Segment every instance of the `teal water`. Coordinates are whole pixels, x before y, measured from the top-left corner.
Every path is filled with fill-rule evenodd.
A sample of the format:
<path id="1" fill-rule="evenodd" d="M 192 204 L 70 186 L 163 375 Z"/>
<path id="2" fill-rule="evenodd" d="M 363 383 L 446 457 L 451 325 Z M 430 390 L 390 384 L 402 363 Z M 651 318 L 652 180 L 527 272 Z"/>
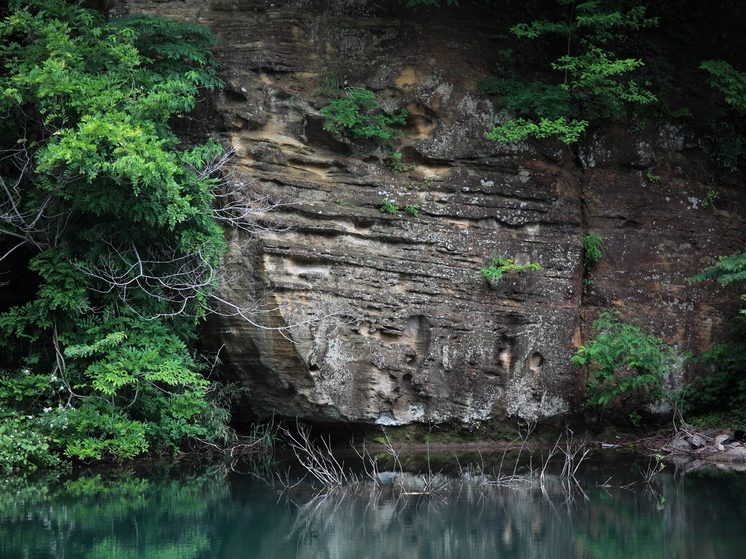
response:
<path id="1" fill-rule="evenodd" d="M 647 485 L 638 473 L 648 462 L 611 459 L 584 463 L 576 483 L 569 484 L 552 475 L 506 487 L 492 485 L 473 475 L 466 479 L 435 479 L 436 491 L 428 493 L 422 486 L 427 478 L 408 478 L 404 489 L 398 484 L 379 488 L 367 482 L 330 493 L 320 493 L 307 482 L 290 489 L 249 475 L 239 475 L 223 467 L 197 473 L 147 474 L 123 471 L 116 474 L 87 474 L 74 479 L 35 483 L 4 481 L 0 485 L 0 558 L 5 559 L 236 559 L 303 558 L 316 559 L 585 558 L 616 559 L 656 558 L 741 559 L 746 553 L 746 474 L 709 472 L 681 474 L 670 464 Z"/>

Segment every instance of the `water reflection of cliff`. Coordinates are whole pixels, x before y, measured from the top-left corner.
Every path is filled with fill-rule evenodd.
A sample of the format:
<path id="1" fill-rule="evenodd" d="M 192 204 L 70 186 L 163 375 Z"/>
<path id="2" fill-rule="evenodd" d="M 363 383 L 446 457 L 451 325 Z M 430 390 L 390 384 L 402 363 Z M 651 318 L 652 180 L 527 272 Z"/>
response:
<path id="1" fill-rule="evenodd" d="M 588 469 L 578 484 L 568 484 L 549 474 L 544 480 L 501 487 L 473 475 L 465 479 L 440 479 L 429 494 L 415 476 L 384 487 L 364 482 L 321 494 L 305 483 L 287 491 L 252 478 L 215 470 L 209 475 L 159 479 L 130 475 L 110 480 L 98 476 L 61 484 L 0 485 L 0 557 L 64 558 L 69 559 L 104 557 L 108 559 L 177 557 L 181 559 L 353 559 L 378 558 L 412 559 L 573 558 L 740 559 L 746 546 L 745 511 L 742 505 L 746 478 L 706 473 L 677 476 L 665 470 L 648 485 L 626 467 L 624 473 Z"/>

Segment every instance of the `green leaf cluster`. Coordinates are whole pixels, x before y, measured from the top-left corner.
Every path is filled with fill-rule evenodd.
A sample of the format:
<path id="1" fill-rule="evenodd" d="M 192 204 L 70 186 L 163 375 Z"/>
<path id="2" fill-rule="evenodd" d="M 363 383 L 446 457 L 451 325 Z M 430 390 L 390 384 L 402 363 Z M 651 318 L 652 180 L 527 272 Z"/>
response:
<path id="1" fill-rule="evenodd" d="M 498 254 L 493 257 L 490 266 L 480 269 L 481 278 L 482 277 L 490 281 L 496 281 L 502 278 L 504 274 L 509 271 L 514 270 L 519 272 L 526 269 L 535 270 L 540 269 L 540 264 L 536 263 L 532 263 L 523 265 L 516 265 L 512 259 L 505 258 Z"/>
<path id="2" fill-rule="evenodd" d="M 488 139 L 501 142 L 519 142 L 529 138 L 541 139 L 554 136 L 564 143 L 574 143 L 578 140 L 588 125 L 588 121 L 582 120 L 569 120 L 564 117 L 559 117 L 555 119 L 543 118 L 535 120 L 520 118 L 511 120 L 484 134 Z"/>
<path id="3" fill-rule="evenodd" d="M 403 208 L 397 205 L 395 201 L 391 200 L 385 199 L 380 209 L 382 213 L 387 213 L 396 214 L 400 211 L 404 211 L 414 217 L 418 217 L 422 211 L 419 206 L 411 204 L 406 204 Z"/>
<path id="4" fill-rule="evenodd" d="M 583 260 L 585 268 L 588 269 L 596 262 L 602 259 L 606 254 L 602 236 L 592 233 L 590 233 L 583 236 L 581 240 L 583 251 Z"/>
<path id="5" fill-rule="evenodd" d="M 720 60 L 710 60 L 702 62 L 700 68 L 708 71 L 710 84 L 721 93 L 725 102 L 736 111 L 742 114 L 746 114 L 746 73 L 740 72 L 735 69 L 727 62 Z"/>
<path id="6" fill-rule="evenodd" d="M 605 408 L 618 399 L 625 401 L 633 394 L 643 394 L 655 399 L 663 397 L 662 386 L 665 376 L 671 373 L 676 365 L 681 362 L 681 358 L 659 338 L 645 333 L 640 324 L 623 322 L 615 315 L 604 312 L 592 327 L 598 334 L 588 345 L 579 347 L 576 354 L 569 361 L 576 367 L 590 367 L 586 396 L 588 404 Z"/>
<path id="7" fill-rule="evenodd" d="M 412 204 L 408 204 L 404 206 L 403 210 L 408 213 L 414 217 L 418 217 L 421 213 L 421 209 L 417 206 Z"/>
<path id="8" fill-rule="evenodd" d="M 200 88 L 218 87 L 217 64 L 209 49 L 216 39 L 203 27 L 143 16 L 106 21 L 100 13 L 60 0 L 13 1 L 0 26 L 0 159 L 0 255 L 17 254 L 28 265 L 19 272 L 34 294 L 0 312 L 0 351 L 10 357 L 0 369 L 0 414 L 23 414 L 54 451 L 76 458 L 132 457 L 151 450 L 176 448 L 186 436 L 214 437 L 200 423 L 200 417 L 212 414 L 208 386 L 190 348 L 198 321 L 205 313 L 225 241 L 211 211 L 216 183 L 213 164 L 224 152 L 215 142 L 185 149 L 170 128 L 171 119 L 194 108 Z"/>
<path id="9" fill-rule="evenodd" d="M 395 138 L 402 135 L 401 130 L 389 127 L 393 125 L 402 125 L 406 124 L 407 111 L 402 109 L 398 114 L 384 109 L 376 97 L 375 93 L 365 88 L 346 88 L 340 98 L 332 100 L 328 106 L 322 108 L 320 112 L 326 119 L 323 126 L 325 130 L 341 134 L 354 139 L 371 139 L 381 143 L 389 143 Z"/>
<path id="10" fill-rule="evenodd" d="M 727 285 L 738 282 L 741 286 L 746 287 L 746 253 L 739 253 L 732 255 L 719 257 L 715 263 L 696 275 L 686 280 L 689 283 L 695 283 L 707 280 L 714 280 L 723 285 Z"/>
<path id="11" fill-rule="evenodd" d="M 58 468 L 62 466 L 61 460 L 53 451 L 53 443 L 48 436 L 36 429 L 32 422 L 13 413 L 0 414 L 0 475 L 5 476 L 16 475 L 34 471 L 40 468 Z"/>
<path id="12" fill-rule="evenodd" d="M 385 199 L 380 209 L 382 213 L 387 213 L 396 214 L 401 208 L 396 204 L 394 200 Z"/>

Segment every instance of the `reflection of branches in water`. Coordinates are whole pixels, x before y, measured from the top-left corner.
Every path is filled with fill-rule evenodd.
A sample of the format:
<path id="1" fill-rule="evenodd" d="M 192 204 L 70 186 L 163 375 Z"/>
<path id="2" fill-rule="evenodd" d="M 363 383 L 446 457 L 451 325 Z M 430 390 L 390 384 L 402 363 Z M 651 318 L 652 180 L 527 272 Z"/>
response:
<path id="1" fill-rule="evenodd" d="M 392 535 L 404 525 L 412 527 L 411 532 L 444 534 L 432 540 L 417 538 L 415 549 L 427 548 L 433 556 L 499 556 L 520 543 L 521 549 L 532 549 L 533 556 L 541 555 L 544 548 L 535 537 L 544 533 L 546 525 L 571 527 L 571 509 L 577 495 L 583 495 L 583 503 L 588 499 L 575 478 L 579 464 L 588 454 L 582 450 L 585 445 L 570 437 L 561 445 L 559 439 L 547 460 L 557 453 L 566 460 L 560 475 L 548 473 L 546 461 L 537 469 L 532 468 L 531 450 L 527 446 L 527 434 L 519 438 L 518 453 L 510 459 L 506 449 L 497 472 L 484 474 L 484 465 L 460 467 L 460 476 L 452 479 L 430 470 L 416 475 L 402 471 L 398 452 L 385 432 L 381 444 L 399 471 L 381 471 L 378 459 L 365 444 L 357 452 L 362 461 L 365 478 L 345 471 L 341 463 L 334 458 L 328 441 L 312 442 L 309 430 L 300 425 L 290 443 L 302 465 L 324 488 L 303 505 L 296 505 L 298 513 L 289 537 L 296 538 L 304 552 L 298 556 L 317 556 L 320 533 L 329 547 L 344 543 L 346 556 L 363 553 L 374 545 L 381 555 L 402 556 L 413 551 Z M 475 525 L 495 527 L 488 535 L 473 539 L 463 536 L 474 530 L 453 528 L 465 522 Z M 519 473 L 519 465 L 529 460 L 528 473 Z M 369 541 L 358 549 L 349 549 L 357 541 Z M 515 510 L 528 510 L 524 518 L 516 517 Z M 287 482 L 285 488 L 288 495 L 294 493 Z M 466 516 L 452 511 L 468 509 Z M 556 517 L 553 523 L 547 521 L 548 514 Z M 557 507 L 564 504 L 562 515 Z M 338 556 L 322 552 L 321 556 Z M 534 510 L 539 502 L 540 513 Z"/>
<path id="2" fill-rule="evenodd" d="M 307 497 L 294 507 L 295 519 L 287 538 L 295 543 L 298 558 L 367 557 L 373 549 L 377 557 L 435 557 L 444 558 L 502 557 L 559 559 L 570 556 L 606 556 L 598 553 L 596 548 L 611 551 L 641 546 L 649 551 L 660 551 L 660 541 L 639 542 L 635 534 L 658 530 L 678 534 L 689 527 L 692 514 L 674 484 L 672 475 L 663 475 L 654 490 L 650 485 L 637 491 L 617 485 L 597 488 L 589 479 L 571 486 L 557 474 L 545 473 L 544 483 L 522 488 L 485 484 L 463 479 L 449 479 L 447 487 L 437 494 L 415 494 L 401 490 L 396 484 L 383 487 L 372 481 L 364 481 Z M 576 492 L 574 506 L 565 506 L 569 488 Z M 611 542 L 598 544 L 598 534 L 612 533 Z M 577 549 L 584 549 L 583 554 L 575 555 Z"/>
<path id="3" fill-rule="evenodd" d="M 382 471 L 376 454 L 365 445 L 358 452 L 366 476 L 355 476 L 344 470 L 339 462 L 329 462 L 330 458 L 316 458 L 313 467 L 318 469 L 320 464 L 332 464 L 331 469 L 339 469 L 334 483 L 297 507 L 297 515 L 290 537 L 298 541 L 299 557 L 344 557 L 367 554 L 373 548 L 379 556 L 431 555 L 445 558 L 476 556 L 563 557 L 572 552 L 570 548 L 561 550 L 547 542 L 556 541 L 572 542 L 566 534 L 592 534 L 593 515 L 591 501 L 603 493 L 614 502 L 624 500 L 628 494 L 638 505 L 643 498 L 651 514 L 658 514 L 671 508 L 657 480 L 661 465 L 651 463 L 639 472 L 643 489 L 637 492 L 633 484 L 617 485 L 610 478 L 598 484 L 581 483 L 577 476 L 590 451 L 587 445 L 569 431 L 556 441 L 538 465 L 524 436 L 512 450 L 518 454 L 504 452 L 497 470 L 486 474 L 484 463 L 459 465 L 459 477 L 450 478 L 428 470 L 424 473 L 412 474 L 400 470 Z M 387 462 L 401 468 L 402 461 L 395 446 L 385 434 L 381 445 L 390 456 Z M 329 442 L 321 442 L 312 452 L 331 454 Z"/>
<path id="4" fill-rule="evenodd" d="M 527 440 L 534 427 L 530 426 L 519 435 L 517 453 L 512 460 L 512 471 L 503 474 L 508 454 L 517 447 L 508 446 L 503 452 L 498 468 L 490 474 L 485 473 L 484 461 L 478 466 L 468 465 L 464 468 L 459 464 L 459 475 L 461 482 L 471 486 L 522 488 L 528 488 L 537 485 L 542 489 L 546 483 L 548 466 L 554 455 L 561 455 L 563 459 L 562 470 L 558 477 L 562 481 L 570 504 L 577 494 L 585 495 L 577 482 L 576 475 L 580 466 L 590 451 L 586 444 L 575 440 L 573 432 L 568 429 L 564 436 L 560 436 L 539 469 L 533 467 L 533 452 L 527 446 Z M 379 439 L 385 453 L 373 455 L 364 442 L 360 449 L 352 445 L 362 464 L 364 474 L 375 486 L 394 486 L 406 494 L 427 494 L 446 493 L 452 490 L 451 480 L 439 472 L 433 472 L 430 463 L 430 448 L 428 443 L 427 462 L 427 472 L 415 474 L 404 472 L 398 450 L 383 429 L 383 438 Z M 360 477 L 347 470 L 335 458 L 329 441 L 322 438 L 320 445 L 311 439 L 310 429 L 297 422 L 295 434 L 284 431 L 290 445 L 301 465 L 327 490 L 360 482 Z M 393 470 L 381 471 L 379 461 L 381 454 L 393 459 Z M 519 468 L 524 461 L 522 457 L 528 453 L 528 473 L 519 473 Z"/>
<path id="5" fill-rule="evenodd" d="M 651 464 L 639 472 L 642 480 L 624 485 L 615 484 L 610 477 L 601 483 L 581 482 L 577 476 L 581 464 L 588 455 L 587 445 L 575 439 L 571 432 L 556 442 L 539 466 L 531 467 L 526 474 L 514 464 L 514 456 L 503 454 L 500 468 L 491 474 L 485 473 L 484 459 L 477 465 L 459 465 L 459 477 L 451 478 L 432 473 L 412 474 L 401 471 L 381 471 L 375 454 L 365 446 L 358 454 L 363 460 L 367 475 L 318 493 L 298 508 L 290 538 L 296 539 L 299 558 L 368 556 L 373 548 L 377 556 L 492 557 L 537 557 L 556 558 L 572 556 L 576 540 L 586 549 L 596 536 L 597 511 L 601 506 L 602 521 L 626 533 L 640 522 L 626 520 L 614 512 L 620 507 L 632 506 L 653 524 L 672 513 L 686 519 L 687 511 L 677 509 L 684 505 L 672 493 L 678 494 L 675 487 L 666 489 L 675 479 L 671 476 L 659 477 L 659 466 Z M 521 442 L 517 451 L 523 462 L 534 463 L 527 454 L 533 451 Z M 382 446 L 395 454 L 393 464 L 402 464 L 396 449 L 385 436 Z M 434 476 L 439 476 L 437 490 L 430 490 Z M 677 530 L 684 526 L 677 520 Z M 326 445 L 323 452 L 332 451 Z"/>
<path id="6" fill-rule="evenodd" d="M 341 519 L 337 517 L 337 512 L 344 506 L 351 488 L 338 488 L 338 491 L 330 492 L 319 492 L 309 501 L 303 505 L 299 506 L 298 515 L 290 531 L 289 536 L 306 537 L 310 534 L 326 533 Z"/>
<path id="7" fill-rule="evenodd" d="M 503 486 L 479 486 L 459 480 L 448 480 L 448 486 L 437 493 L 426 494 L 403 491 L 395 485 L 381 487 L 370 481 L 318 493 L 305 503 L 297 506 L 297 515 L 287 538 L 296 540 L 299 558 L 368 556 L 373 548 L 380 557 L 432 556 L 437 557 L 500 557 L 512 552 L 527 557 L 551 557 L 549 540 L 570 528 L 569 514 L 558 518 L 545 497 L 560 489 L 554 482 L 554 476 L 549 476 L 543 492 L 536 487 L 519 491 Z"/>
<path id="8" fill-rule="evenodd" d="M 311 437 L 310 428 L 297 421 L 295 435 L 286 429 L 281 430 L 286 440 L 299 462 L 307 471 L 311 475 L 327 489 L 334 489 L 356 481 L 356 477 L 347 470 L 343 466 L 332 453 L 330 441 L 321 437 L 319 446 Z"/>

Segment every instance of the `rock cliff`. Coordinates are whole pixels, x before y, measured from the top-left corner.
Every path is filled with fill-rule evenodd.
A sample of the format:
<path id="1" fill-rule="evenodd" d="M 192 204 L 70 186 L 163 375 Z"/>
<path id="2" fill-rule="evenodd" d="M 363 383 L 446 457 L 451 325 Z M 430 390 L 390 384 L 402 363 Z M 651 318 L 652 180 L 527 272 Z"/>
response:
<path id="1" fill-rule="evenodd" d="M 185 133 L 218 137 L 234 149 L 232 188 L 235 197 L 260 195 L 278 206 L 260 222 L 267 229 L 256 236 L 238 228 L 227 231 L 230 243 L 219 293 L 228 304 L 223 315 L 210 318 L 207 334 L 233 376 L 251 389 L 251 405 L 255 414 L 389 425 L 449 422 L 473 423 L 509 415 L 531 420 L 554 420 L 579 412 L 586 377 L 567 362 L 600 312 L 617 309 L 684 351 L 700 353 L 726 334 L 738 297 L 707 286 L 684 283 L 708 258 L 741 250 L 744 242 L 744 200 L 737 183 L 718 176 L 701 139 L 683 124 L 650 120 L 630 131 L 619 124 L 596 128 L 574 149 L 552 141 L 506 145 L 486 140 L 483 134 L 501 118 L 493 99 L 477 94 L 476 80 L 489 76 L 498 56 L 489 39 L 506 25 L 496 7 L 403 9 L 395 2 L 354 0 L 197 0 L 131 1 L 112 10 L 155 13 L 207 25 L 222 39 L 217 50 L 226 87 L 182 126 Z M 391 162 L 392 148 L 348 139 L 324 130 L 319 108 L 328 102 L 318 89 L 342 86 L 369 87 L 387 107 L 409 111 L 404 135 L 398 142 L 402 163 Z M 511 273 L 491 283 L 478 274 L 497 254 L 542 268 Z M 603 236 L 608 255 L 589 270 L 584 269 L 581 239 L 587 231 Z M 381 212 L 384 201 L 419 207 L 419 215 Z M 230 313 L 230 304 L 257 306 L 250 322 Z"/>

